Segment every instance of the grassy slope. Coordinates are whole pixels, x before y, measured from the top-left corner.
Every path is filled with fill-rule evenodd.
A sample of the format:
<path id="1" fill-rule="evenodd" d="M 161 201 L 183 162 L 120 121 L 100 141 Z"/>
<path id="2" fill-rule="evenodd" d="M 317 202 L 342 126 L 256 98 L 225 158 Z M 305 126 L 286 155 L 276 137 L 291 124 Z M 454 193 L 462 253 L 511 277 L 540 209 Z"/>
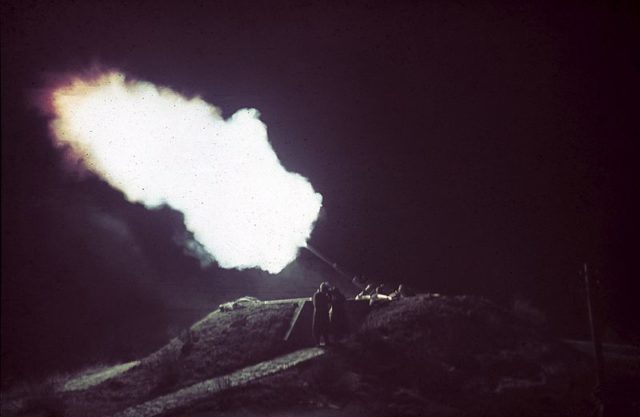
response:
<path id="1" fill-rule="evenodd" d="M 506 311 L 481 298 L 464 296 L 436 298 L 420 296 L 387 306 L 372 313 L 352 344 L 354 362 L 367 373 L 378 376 L 382 384 L 389 380 L 391 389 L 398 382 L 427 400 L 475 414 L 548 415 L 572 415 L 584 406 L 584 378 L 587 371 L 586 358 L 525 324 Z M 532 407 L 539 407 L 534 413 Z"/>
<path id="2" fill-rule="evenodd" d="M 508 312 L 485 300 L 475 297 L 433 297 L 423 295 L 398 301 L 374 309 L 359 330 L 343 343 L 333 348 L 324 357 L 242 387 L 229 390 L 163 417 L 200 417 L 218 415 L 231 417 L 280 416 L 438 416 L 584 416 L 589 415 L 591 404 L 588 398 L 592 384 L 589 358 L 524 323 Z M 260 305 L 237 311 L 213 314 L 192 327 L 193 342 L 190 350 L 178 339 L 142 361 L 140 366 L 84 392 L 64 394 L 66 416 L 97 415 L 107 414 L 211 377 L 284 353 L 287 349 L 282 339 L 294 310 L 294 304 Z"/>
<path id="3" fill-rule="evenodd" d="M 173 340 L 163 348 L 142 360 L 139 365 L 112 379 L 90 388 L 85 391 L 64 393 L 63 398 L 67 416 L 106 415 L 211 377 L 222 375 L 237 369 L 278 355 L 288 350 L 282 340 L 294 312 L 295 304 L 287 304 L 257 305 L 230 312 L 215 312 L 191 328 L 191 343 L 185 343 L 189 337 Z"/>
<path id="4" fill-rule="evenodd" d="M 313 416 L 417 416 L 534 415 L 557 416 L 588 415 L 590 405 L 586 397 L 589 387 L 587 358 L 530 327 L 488 301 L 474 297 L 439 297 L 420 296 L 401 300 L 373 310 L 359 331 L 343 344 L 315 362 L 212 397 L 208 400 L 164 417 L 217 415 L 228 416 L 284 415 Z"/>

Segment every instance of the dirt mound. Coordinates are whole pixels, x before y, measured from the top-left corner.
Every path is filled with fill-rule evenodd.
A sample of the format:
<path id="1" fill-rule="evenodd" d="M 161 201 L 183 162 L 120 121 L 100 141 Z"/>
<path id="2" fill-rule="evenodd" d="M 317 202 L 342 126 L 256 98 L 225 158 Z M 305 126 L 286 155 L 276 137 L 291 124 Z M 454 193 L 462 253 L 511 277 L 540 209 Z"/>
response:
<path id="1" fill-rule="evenodd" d="M 268 304 L 250 305 L 243 309 L 225 312 L 216 311 L 194 325 L 180 337 L 172 340 L 163 348 L 143 359 L 135 366 L 120 374 L 84 390 L 59 393 L 65 404 L 66 416 L 107 415 L 210 378 L 274 357 L 287 351 L 283 338 L 296 306 L 294 303 Z"/>
<path id="2" fill-rule="evenodd" d="M 550 337 L 485 299 L 467 296 L 443 297 L 421 295 L 392 302 L 372 309 L 362 326 L 344 343 L 331 347 L 326 355 L 303 367 L 264 379 L 243 388 L 232 390 L 175 415 L 200 416 L 220 413 L 231 416 L 243 409 L 247 416 L 268 415 L 263 412 L 268 409 L 273 415 L 324 416 L 548 416 L 588 416 L 593 408 L 589 398 L 591 386 L 589 358 Z"/>
<path id="3" fill-rule="evenodd" d="M 592 383 L 591 362 L 587 356 L 552 338 L 485 299 L 467 296 L 443 297 L 420 295 L 373 307 L 362 325 L 346 340 L 328 348 L 325 354 L 297 366 L 252 382 L 245 386 L 229 388 L 160 414 L 164 417 L 173 416 L 238 415 L 357 416 L 588 416 L 594 407 L 589 398 Z M 106 415 L 161 397 L 194 384 L 285 353 L 293 348 L 282 341 L 296 309 L 297 303 L 261 304 L 227 312 L 216 312 L 197 323 L 187 332 L 125 372 L 85 390 L 62 393 L 57 397 L 67 416 Z"/>
<path id="4" fill-rule="evenodd" d="M 400 386 L 419 397 L 448 407 L 492 415 L 523 412 L 527 415 L 569 415 L 584 403 L 584 376 L 588 374 L 587 358 L 529 326 L 505 310 L 482 298 L 466 296 L 448 297 L 436 297 L 423 295 L 400 300 L 373 310 L 359 331 L 348 344 L 345 354 L 355 370 L 374 379 L 381 388 L 380 392 L 390 397 L 396 395 Z"/>

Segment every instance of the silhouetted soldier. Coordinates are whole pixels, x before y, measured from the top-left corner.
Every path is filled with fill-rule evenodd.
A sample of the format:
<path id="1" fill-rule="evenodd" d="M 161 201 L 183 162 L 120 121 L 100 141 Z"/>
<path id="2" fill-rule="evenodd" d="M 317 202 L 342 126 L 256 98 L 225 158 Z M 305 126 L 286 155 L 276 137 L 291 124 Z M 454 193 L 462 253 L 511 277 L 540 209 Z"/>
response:
<path id="1" fill-rule="evenodd" d="M 415 292 L 410 288 L 403 284 L 400 284 L 397 289 L 388 296 L 393 300 L 396 300 L 402 298 L 410 297 L 415 295 Z"/>
<path id="2" fill-rule="evenodd" d="M 370 306 L 375 307 L 385 305 L 392 300 L 390 296 L 384 293 L 384 284 L 377 286 L 369 298 L 369 302 Z"/>
<path id="3" fill-rule="evenodd" d="M 352 284 L 357 287 L 362 291 L 366 288 L 366 283 L 367 281 L 364 275 L 359 275 L 361 276 L 354 276 L 352 279 Z"/>
<path id="4" fill-rule="evenodd" d="M 334 287 L 330 291 L 331 304 L 330 313 L 330 320 L 332 333 L 335 337 L 335 340 L 340 340 L 348 331 L 348 325 L 345 307 L 345 298 L 338 288 Z"/>
<path id="5" fill-rule="evenodd" d="M 356 301 L 357 300 L 370 299 L 372 294 L 375 290 L 375 286 L 372 284 L 368 284 L 360 293 L 355 296 Z"/>
<path id="6" fill-rule="evenodd" d="M 313 337 L 319 346 L 322 338 L 323 338 L 325 344 L 329 345 L 329 337 L 330 323 L 329 314 L 330 302 L 329 287 L 328 283 L 323 282 L 313 296 L 313 302 L 314 310 L 312 328 Z"/>

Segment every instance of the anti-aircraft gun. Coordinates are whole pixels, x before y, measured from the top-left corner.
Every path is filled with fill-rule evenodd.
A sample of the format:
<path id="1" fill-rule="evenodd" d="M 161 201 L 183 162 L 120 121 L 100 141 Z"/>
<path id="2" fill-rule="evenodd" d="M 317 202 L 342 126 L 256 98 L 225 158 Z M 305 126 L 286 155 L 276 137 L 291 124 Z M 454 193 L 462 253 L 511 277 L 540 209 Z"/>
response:
<path id="1" fill-rule="evenodd" d="M 338 265 L 337 263 L 331 260 L 324 255 L 312 246 L 307 244 L 306 249 L 318 258 L 328 265 L 342 277 L 346 279 L 354 286 L 361 290 L 366 286 L 365 281 L 363 277 L 349 273 Z"/>

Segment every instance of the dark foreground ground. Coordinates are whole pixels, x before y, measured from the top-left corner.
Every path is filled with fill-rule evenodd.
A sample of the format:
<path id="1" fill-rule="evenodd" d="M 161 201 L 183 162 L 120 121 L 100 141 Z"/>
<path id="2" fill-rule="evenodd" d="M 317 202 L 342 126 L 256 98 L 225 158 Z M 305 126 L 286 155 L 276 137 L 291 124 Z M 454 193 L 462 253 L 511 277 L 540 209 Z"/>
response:
<path id="1" fill-rule="evenodd" d="M 194 326 L 181 338 L 172 340 L 165 348 L 99 382 L 78 383 L 79 374 L 2 394 L 2 416 L 81 416 L 144 415 L 201 417 L 216 415 L 232 417 L 281 416 L 592 416 L 595 404 L 592 397 L 593 377 L 591 358 L 571 343 L 558 341 L 499 307 L 481 298 L 463 296 L 443 297 L 421 295 L 373 308 L 362 325 L 342 342 L 295 366 L 237 386 L 231 383 L 189 401 L 182 401 L 176 391 L 263 361 L 268 368 L 272 360 L 300 348 L 282 340 L 297 309 L 294 303 L 260 304 L 229 312 L 215 312 Z M 640 357 L 618 352 L 608 356 L 611 409 L 617 415 L 640 415 Z M 165 403 L 172 406 L 152 409 L 144 405 Z"/>

